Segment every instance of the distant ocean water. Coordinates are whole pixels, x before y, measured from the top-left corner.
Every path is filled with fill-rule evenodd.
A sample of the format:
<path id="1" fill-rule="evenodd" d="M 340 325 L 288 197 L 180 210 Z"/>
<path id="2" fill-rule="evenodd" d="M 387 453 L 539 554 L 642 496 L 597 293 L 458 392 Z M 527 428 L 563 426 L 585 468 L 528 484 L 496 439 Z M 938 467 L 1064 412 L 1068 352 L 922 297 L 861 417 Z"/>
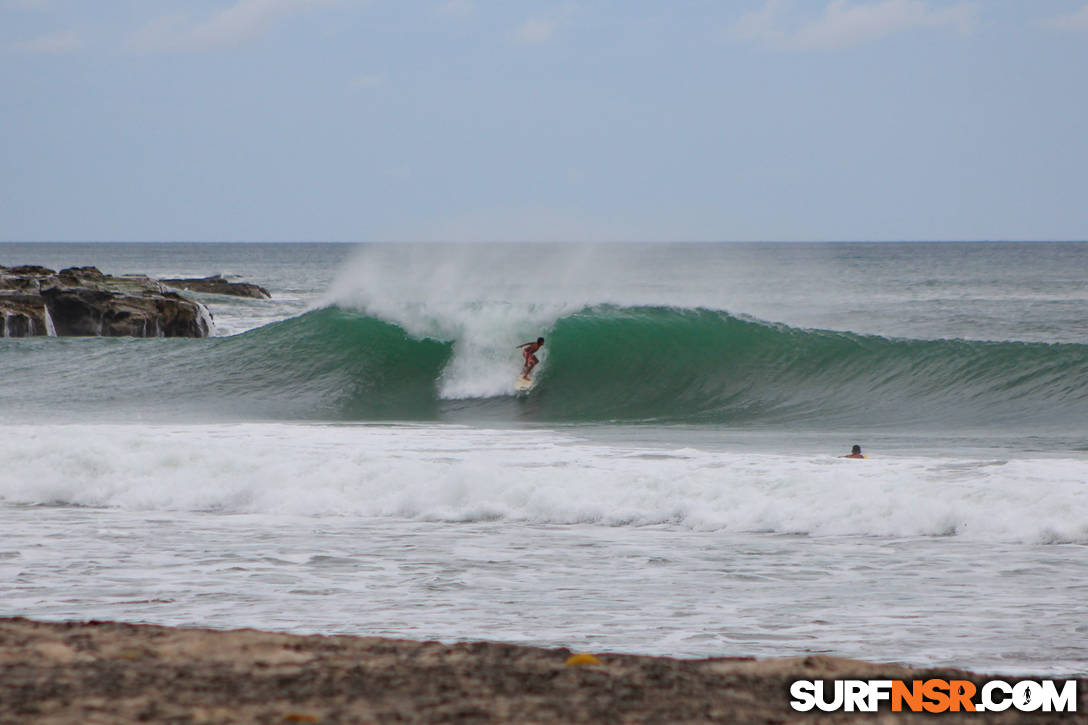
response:
<path id="1" fill-rule="evenodd" d="M 106 272 L 178 277 L 220 273 L 269 287 L 272 301 L 200 296 L 215 316 L 212 339 L 29 338 L 0 340 L 0 453 L 6 462 L 0 480 L 0 614 L 457 639 L 475 638 L 674 655 L 788 655 L 812 652 L 999 671 L 1085 674 L 1088 642 L 1088 243 L 415 245 L 231 244 L 0 244 L 0 264 L 96 265 Z M 517 396 L 518 343 L 546 336 L 533 392 Z M 869 461 L 841 460 L 853 442 L 863 445 Z"/>

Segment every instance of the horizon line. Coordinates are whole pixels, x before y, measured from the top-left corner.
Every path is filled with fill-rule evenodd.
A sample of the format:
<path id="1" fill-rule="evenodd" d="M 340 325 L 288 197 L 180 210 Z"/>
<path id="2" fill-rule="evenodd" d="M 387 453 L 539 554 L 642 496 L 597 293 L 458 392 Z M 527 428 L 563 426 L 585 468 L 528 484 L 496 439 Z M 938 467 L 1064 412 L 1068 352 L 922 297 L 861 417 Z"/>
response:
<path id="1" fill-rule="evenodd" d="M 860 238 L 827 240 L 783 239 L 710 240 L 677 239 L 673 240 L 527 240 L 372 240 L 345 241 L 341 240 L 135 240 L 131 239 L 123 240 L 0 240 L 0 244 L 254 244 L 333 244 L 352 245 L 375 244 L 600 244 L 835 244 L 933 244 L 988 243 L 1000 244 L 1011 243 L 1088 243 L 1088 238 L 1012 238 L 998 239 L 976 238 L 946 239 L 901 239 L 877 240 Z"/>

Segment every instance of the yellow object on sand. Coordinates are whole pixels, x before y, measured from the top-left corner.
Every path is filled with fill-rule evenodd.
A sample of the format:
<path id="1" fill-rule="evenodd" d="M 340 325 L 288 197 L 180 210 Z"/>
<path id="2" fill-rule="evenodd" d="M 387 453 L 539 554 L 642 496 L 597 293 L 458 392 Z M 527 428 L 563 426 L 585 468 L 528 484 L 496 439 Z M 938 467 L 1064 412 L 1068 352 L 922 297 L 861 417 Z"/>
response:
<path id="1" fill-rule="evenodd" d="M 566 661 L 566 666 L 587 666 L 602 665 L 601 661 L 594 655 L 585 653 L 578 653 L 576 654 L 572 654 Z"/>

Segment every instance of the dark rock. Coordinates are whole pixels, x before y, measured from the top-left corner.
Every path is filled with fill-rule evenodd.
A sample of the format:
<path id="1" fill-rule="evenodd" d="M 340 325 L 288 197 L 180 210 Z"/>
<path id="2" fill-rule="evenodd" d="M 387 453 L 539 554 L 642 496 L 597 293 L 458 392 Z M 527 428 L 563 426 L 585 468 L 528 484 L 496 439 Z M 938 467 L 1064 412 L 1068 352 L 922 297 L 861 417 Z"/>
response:
<path id="1" fill-rule="evenodd" d="M 0 291 L 0 316 L 2 316 L 2 325 L 0 333 L 3 337 L 20 337 L 42 335 L 46 335 L 50 333 L 46 307 L 43 299 L 38 294 L 17 292 Z"/>
<path id="2" fill-rule="evenodd" d="M 44 267 L 24 266 L 11 268 L 0 267 L 0 317 L 3 323 L 2 332 L 5 337 L 56 335 L 65 336 L 205 337 L 212 333 L 211 316 L 204 305 L 167 290 L 156 281 L 144 276 L 111 277 L 94 267 L 69 268 L 56 273 Z"/>
<path id="3" fill-rule="evenodd" d="M 41 291 L 51 315 L 58 335 L 84 336 L 183 337 L 207 337 L 211 332 L 202 305 L 173 294 L 149 294 L 141 296 L 121 294 L 95 289 L 53 287 Z"/>
<path id="4" fill-rule="evenodd" d="M 5 275 L 20 276 L 38 276 L 36 277 L 50 276 L 56 274 L 54 270 L 38 265 L 22 265 L 10 268 L 0 268 Z"/>
<path id="5" fill-rule="evenodd" d="M 206 278 L 186 279 L 164 279 L 160 280 L 163 284 L 196 292 L 228 295 L 261 299 L 270 299 L 271 296 L 267 289 L 251 283 L 229 282 L 220 275 L 214 275 Z"/>
<path id="6" fill-rule="evenodd" d="M 33 265 L 24 265 L 11 268 L 0 267 L 0 290 L 30 290 L 37 291 L 40 287 L 43 280 L 56 280 L 56 273 L 52 270 L 44 267 Z"/>
<path id="7" fill-rule="evenodd" d="M 92 266 L 86 266 L 82 267 L 73 267 L 62 270 L 57 274 L 63 283 L 71 286 L 84 285 L 90 282 L 103 282 L 108 278 L 100 270 Z"/>

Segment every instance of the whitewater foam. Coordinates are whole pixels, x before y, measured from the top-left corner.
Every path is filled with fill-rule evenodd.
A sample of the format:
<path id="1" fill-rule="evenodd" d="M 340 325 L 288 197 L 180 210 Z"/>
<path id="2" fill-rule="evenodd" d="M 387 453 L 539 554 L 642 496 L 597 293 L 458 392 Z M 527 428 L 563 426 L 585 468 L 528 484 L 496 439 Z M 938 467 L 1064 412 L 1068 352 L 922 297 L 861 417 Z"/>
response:
<path id="1" fill-rule="evenodd" d="M 8 469 L 0 482 L 0 499 L 9 504 L 54 504 L 107 507 L 139 511 L 207 511 L 327 517 L 392 517 L 455 522 L 502 520 L 517 522 L 619 526 L 668 525 L 699 531 L 770 532 L 819 536 L 952 537 L 975 541 L 1054 543 L 1087 542 L 1088 460 L 1049 458 L 996 460 L 895 457 L 859 462 L 823 456 L 796 456 L 590 443 L 559 432 L 476 429 L 447 426 L 410 427 L 258 425 L 231 426 L 11 426 L 0 445 Z"/>

